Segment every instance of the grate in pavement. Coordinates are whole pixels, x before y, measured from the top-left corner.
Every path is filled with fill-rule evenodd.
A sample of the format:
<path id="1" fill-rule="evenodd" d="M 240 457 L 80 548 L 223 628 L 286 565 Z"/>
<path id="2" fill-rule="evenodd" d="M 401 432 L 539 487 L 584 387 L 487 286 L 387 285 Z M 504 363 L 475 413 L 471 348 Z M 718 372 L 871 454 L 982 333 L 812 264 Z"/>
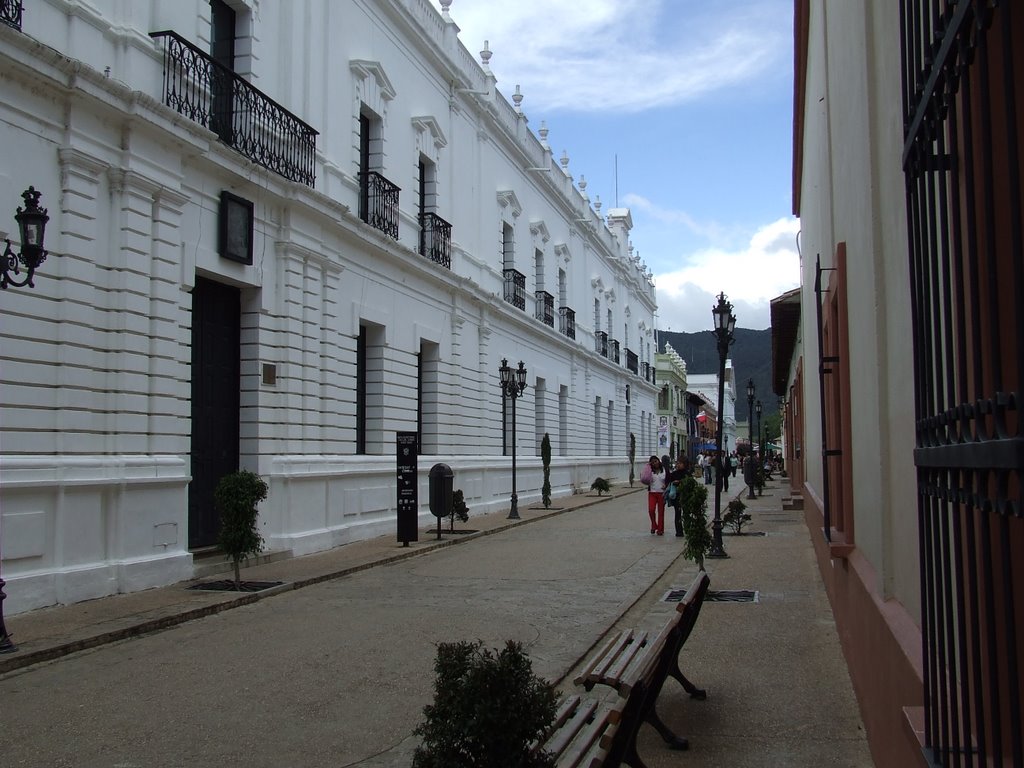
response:
<path id="1" fill-rule="evenodd" d="M 217 580 L 219 581 L 204 582 L 186 587 L 190 590 L 213 591 L 237 591 L 245 593 L 249 593 L 262 591 L 285 583 L 281 581 L 241 581 L 237 590 L 233 580 Z"/>
<path id="2" fill-rule="evenodd" d="M 759 602 L 759 592 L 750 590 L 708 590 L 704 599 L 708 602 Z M 672 589 L 667 592 L 662 599 L 663 602 L 680 602 L 685 596 L 687 589 Z"/>

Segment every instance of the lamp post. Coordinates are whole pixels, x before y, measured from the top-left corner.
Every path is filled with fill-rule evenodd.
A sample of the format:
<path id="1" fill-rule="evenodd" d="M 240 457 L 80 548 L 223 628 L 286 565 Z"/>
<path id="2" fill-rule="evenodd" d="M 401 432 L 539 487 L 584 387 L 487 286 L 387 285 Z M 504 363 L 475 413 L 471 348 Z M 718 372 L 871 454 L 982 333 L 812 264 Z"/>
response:
<path id="1" fill-rule="evenodd" d="M 762 403 L 758 399 L 755 405 L 755 410 L 757 418 L 758 434 L 759 440 L 758 444 L 760 461 L 763 462 L 764 458 L 764 448 L 761 430 L 761 425 Z"/>
<path id="2" fill-rule="evenodd" d="M 523 393 L 526 387 L 526 370 L 522 361 L 518 362 L 518 368 L 514 370 L 508 366 L 507 359 L 503 359 L 499 371 L 503 398 L 511 398 L 512 410 L 512 478 L 510 511 L 507 519 L 520 519 L 518 512 L 518 503 L 516 479 L 517 475 L 516 460 L 516 401 Z"/>
<path id="3" fill-rule="evenodd" d="M 748 380 L 748 384 L 746 389 L 748 401 L 748 441 L 751 452 L 753 449 L 752 431 L 753 427 L 753 405 L 756 389 L 752 378 Z"/>
<path id="4" fill-rule="evenodd" d="M 722 539 L 721 497 L 724 467 L 722 461 L 723 427 L 724 388 L 725 364 L 729 348 L 733 342 L 736 319 L 732 312 L 733 306 L 726 298 L 724 292 L 719 295 L 717 304 L 713 307 L 714 329 L 719 355 L 718 401 L 717 403 L 719 416 L 716 435 L 716 452 L 715 457 L 718 464 L 718 475 L 715 479 L 715 497 L 714 516 L 712 526 L 713 542 L 707 556 L 711 558 L 727 558 Z"/>
<path id="5" fill-rule="evenodd" d="M 0 288 L 5 289 L 10 285 L 15 287 L 34 286 L 32 279 L 36 270 L 45 260 L 47 253 L 44 248 L 45 229 L 48 219 L 47 210 L 39 207 L 40 193 L 31 186 L 22 195 L 25 204 L 24 208 L 18 207 L 15 216 L 19 229 L 21 244 L 21 249 L 18 254 L 13 251 L 10 240 L 6 239 L 6 246 L 0 262 Z M 5 582 L 0 571 L 0 653 L 8 653 L 18 650 L 11 640 L 5 625 L 3 611 L 3 603 L 6 598 L 4 591 Z M 26 271 L 24 278 L 19 280 L 12 276 L 19 275 L 22 266 Z M 0 554 L 0 570 L 2 570 L 2 554 Z"/>

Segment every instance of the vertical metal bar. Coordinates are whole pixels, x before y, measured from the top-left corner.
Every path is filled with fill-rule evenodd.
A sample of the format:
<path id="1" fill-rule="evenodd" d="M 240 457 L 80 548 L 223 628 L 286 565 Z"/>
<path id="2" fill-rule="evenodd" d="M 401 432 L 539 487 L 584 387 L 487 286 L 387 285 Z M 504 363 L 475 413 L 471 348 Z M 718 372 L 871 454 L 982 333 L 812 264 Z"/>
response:
<path id="1" fill-rule="evenodd" d="M 827 432 L 827 413 L 825 393 L 825 361 L 822 312 L 822 292 L 821 281 L 822 271 L 819 252 L 816 257 L 816 273 L 815 284 L 818 356 L 819 368 L 819 406 L 821 435 L 823 524 L 826 541 L 831 543 L 831 519 L 829 477 L 829 458 Z M 722 374 L 724 377 L 724 365 Z"/>

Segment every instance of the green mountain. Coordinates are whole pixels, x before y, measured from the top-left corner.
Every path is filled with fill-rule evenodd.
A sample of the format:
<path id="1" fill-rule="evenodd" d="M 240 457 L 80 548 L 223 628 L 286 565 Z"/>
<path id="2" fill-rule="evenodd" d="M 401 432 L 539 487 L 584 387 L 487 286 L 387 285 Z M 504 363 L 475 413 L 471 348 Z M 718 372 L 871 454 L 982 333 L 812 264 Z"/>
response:
<path id="1" fill-rule="evenodd" d="M 734 332 L 734 342 L 728 353 L 736 373 L 738 387 L 736 409 L 737 420 L 746 422 L 748 415 L 746 386 L 749 379 L 753 379 L 756 390 L 755 398 L 762 401 L 762 424 L 768 415 L 778 412 L 778 397 L 772 390 L 772 350 L 771 329 L 755 330 L 736 328 Z M 719 358 L 716 339 L 711 330 L 691 333 L 664 331 L 657 331 L 658 349 L 663 352 L 666 341 L 686 361 L 688 373 L 708 374 L 718 374 Z"/>

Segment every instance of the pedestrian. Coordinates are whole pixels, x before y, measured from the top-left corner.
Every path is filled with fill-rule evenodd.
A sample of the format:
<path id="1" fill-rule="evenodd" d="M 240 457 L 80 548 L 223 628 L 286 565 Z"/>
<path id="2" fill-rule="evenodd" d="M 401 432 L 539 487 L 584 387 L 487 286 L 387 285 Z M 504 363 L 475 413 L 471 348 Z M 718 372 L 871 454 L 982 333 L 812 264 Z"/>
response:
<path id="1" fill-rule="evenodd" d="M 648 487 L 648 510 L 651 526 L 651 534 L 664 535 L 664 527 L 666 476 L 666 469 L 658 456 L 653 454 L 641 470 L 640 482 Z"/>
<path id="2" fill-rule="evenodd" d="M 692 477 L 692 471 L 687 457 L 680 455 L 676 461 L 675 469 L 667 475 L 666 480 L 668 487 L 675 487 L 675 492 L 673 496 L 670 491 L 666 491 L 666 496 L 670 496 L 668 503 L 673 508 L 674 514 L 675 535 L 681 538 L 684 534 L 682 520 L 681 502 L 682 498 L 680 484 L 686 477 Z"/>
<path id="3" fill-rule="evenodd" d="M 734 450 L 729 460 L 731 471 L 732 477 L 736 477 L 739 464 L 739 459 L 737 454 Z"/>
<path id="4" fill-rule="evenodd" d="M 753 453 L 749 453 L 744 461 L 743 470 L 745 484 L 748 486 L 748 499 L 755 499 L 755 491 L 757 467 L 757 460 Z"/>
<path id="5" fill-rule="evenodd" d="M 710 452 L 705 452 L 704 457 L 704 462 L 703 466 L 704 472 L 704 483 L 708 485 L 712 484 L 713 480 L 713 467 L 714 459 Z"/>

